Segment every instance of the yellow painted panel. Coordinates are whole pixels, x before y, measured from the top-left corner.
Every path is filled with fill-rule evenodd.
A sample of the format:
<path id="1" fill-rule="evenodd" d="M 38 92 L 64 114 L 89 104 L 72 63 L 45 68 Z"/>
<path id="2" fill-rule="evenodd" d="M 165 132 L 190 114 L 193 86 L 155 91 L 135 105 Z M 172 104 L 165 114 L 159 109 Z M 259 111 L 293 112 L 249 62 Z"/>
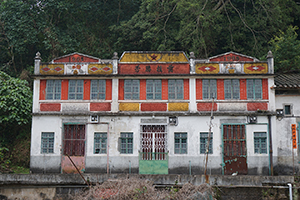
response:
<path id="1" fill-rule="evenodd" d="M 195 70 L 196 74 L 215 74 L 219 73 L 219 64 L 213 63 L 198 63 L 197 65 L 196 63 Z"/>
<path id="2" fill-rule="evenodd" d="M 89 64 L 88 67 L 88 73 L 91 74 L 111 74 L 113 70 L 113 68 L 112 64 Z"/>
<path id="3" fill-rule="evenodd" d="M 187 103 L 169 103 L 168 106 L 168 111 L 188 111 L 189 109 L 189 104 Z"/>
<path id="4" fill-rule="evenodd" d="M 57 75 L 64 74 L 64 65 L 62 64 L 42 64 L 44 65 L 40 65 L 40 74 L 45 75 Z"/>
<path id="5" fill-rule="evenodd" d="M 268 73 L 268 67 L 267 63 L 245 63 L 244 66 L 244 72 L 247 74 L 263 74 Z"/>
<path id="6" fill-rule="evenodd" d="M 125 52 L 120 61 L 121 62 L 189 62 L 184 53 L 182 52 L 174 53 L 160 52 L 154 53 L 156 52 L 150 53 L 137 53 Z"/>
<path id="7" fill-rule="evenodd" d="M 119 106 L 119 110 L 122 111 L 139 111 L 139 103 L 120 103 Z"/>

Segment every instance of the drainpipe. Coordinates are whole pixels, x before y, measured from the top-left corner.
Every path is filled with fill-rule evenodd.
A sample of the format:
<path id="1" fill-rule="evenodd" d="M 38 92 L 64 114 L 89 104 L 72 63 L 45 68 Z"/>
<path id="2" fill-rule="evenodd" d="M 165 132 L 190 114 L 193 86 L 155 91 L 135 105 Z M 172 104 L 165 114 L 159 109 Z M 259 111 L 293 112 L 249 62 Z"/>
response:
<path id="1" fill-rule="evenodd" d="M 292 200 L 293 199 L 292 192 L 292 184 L 290 183 L 286 184 L 289 186 L 289 199 Z"/>
<path id="2" fill-rule="evenodd" d="M 269 132 L 268 130 L 269 134 L 269 175 L 273 176 L 274 175 L 273 172 L 273 156 L 272 141 L 272 135 L 271 120 L 271 115 L 268 115 L 268 124 L 269 128 L 268 126 Z"/>

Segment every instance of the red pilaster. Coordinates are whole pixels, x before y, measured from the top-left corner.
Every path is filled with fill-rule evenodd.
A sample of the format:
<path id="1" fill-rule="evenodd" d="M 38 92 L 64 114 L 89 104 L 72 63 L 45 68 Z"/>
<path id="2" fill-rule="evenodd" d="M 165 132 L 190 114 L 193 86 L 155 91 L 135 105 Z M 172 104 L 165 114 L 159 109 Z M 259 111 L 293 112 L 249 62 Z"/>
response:
<path id="1" fill-rule="evenodd" d="M 162 100 L 168 100 L 168 79 L 163 79 L 161 80 L 162 84 Z"/>
<path id="2" fill-rule="evenodd" d="M 90 90 L 91 80 L 87 79 L 89 80 L 84 80 L 84 93 L 83 100 L 90 100 Z"/>
<path id="3" fill-rule="evenodd" d="M 112 80 L 111 79 L 107 79 L 106 82 L 106 100 L 112 100 Z"/>
<path id="4" fill-rule="evenodd" d="M 246 83 L 246 79 L 240 79 L 240 99 L 242 100 L 246 100 L 247 98 L 247 92 Z"/>
<path id="5" fill-rule="evenodd" d="M 269 99 L 268 96 L 269 98 L 268 91 L 268 79 L 262 79 L 262 94 L 263 92 L 262 97 L 264 99 Z"/>
<path id="6" fill-rule="evenodd" d="M 119 79 L 119 100 L 124 100 L 124 79 Z"/>
<path id="7" fill-rule="evenodd" d="M 45 100 L 46 92 L 46 84 L 47 80 L 40 80 L 40 100 Z"/>
<path id="8" fill-rule="evenodd" d="M 185 79 L 183 80 L 184 82 L 184 98 L 185 100 L 189 100 L 189 79 Z"/>
<path id="9" fill-rule="evenodd" d="M 222 79 L 217 79 L 217 99 L 219 100 L 223 100 L 225 99 L 224 90 L 224 80 Z"/>
<path id="10" fill-rule="evenodd" d="M 146 79 L 140 79 L 140 100 L 146 100 Z"/>
<path id="11" fill-rule="evenodd" d="M 201 100 L 202 98 L 202 79 L 196 79 L 196 98 L 197 100 Z"/>
<path id="12" fill-rule="evenodd" d="M 61 83 L 61 100 L 68 100 L 68 82 L 70 82 L 66 79 L 63 79 Z"/>

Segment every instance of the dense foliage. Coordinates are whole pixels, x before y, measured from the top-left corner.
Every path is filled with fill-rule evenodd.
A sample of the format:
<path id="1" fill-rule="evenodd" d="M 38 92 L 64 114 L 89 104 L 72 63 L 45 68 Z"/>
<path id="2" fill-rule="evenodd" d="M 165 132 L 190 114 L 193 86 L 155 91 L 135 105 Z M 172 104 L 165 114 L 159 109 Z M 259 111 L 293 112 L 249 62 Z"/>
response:
<path id="1" fill-rule="evenodd" d="M 288 27 L 300 24 L 300 6 L 295 0 L 254 0 L 250 1 L 242 0 L 214 0 L 210 1 L 204 0 L 83 0 L 1 0 L 0 15 L 0 70 L 4 71 L 13 76 L 17 76 L 25 69 L 32 72 L 33 59 L 37 51 L 41 52 L 44 61 L 49 61 L 55 57 L 74 52 L 79 52 L 102 58 L 111 58 L 115 50 L 119 53 L 128 50 L 182 50 L 188 53 L 193 50 L 198 58 L 205 58 L 229 51 L 234 51 L 263 59 L 273 43 L 270 43 L 271 39 L 287 31 Z"/>
<path id="2" fill-rule="evenodd" d="M 32 92 L 28 85 L 27 81 L 21 80 L 17 78 L 13 78 L 5 73 L 0 71 L 0 146 L 9 144 L 19 137 L 26 136 L 30 135 L 31 114 L 32 98 Z"/>

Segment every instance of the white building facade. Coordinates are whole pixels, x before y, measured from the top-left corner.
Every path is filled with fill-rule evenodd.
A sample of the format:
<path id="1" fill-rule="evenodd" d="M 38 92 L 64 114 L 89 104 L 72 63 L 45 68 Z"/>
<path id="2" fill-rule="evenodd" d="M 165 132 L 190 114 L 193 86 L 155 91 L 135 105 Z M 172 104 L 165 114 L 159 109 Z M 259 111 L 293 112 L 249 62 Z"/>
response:
<path id="1" fill-rule="evenodd" d="M 219 174 L 228 175 L 233 173 L 255 175 L 270 175 L 274 173 L 286 173 L 280 169 L 287 165 L 294 166 L 281 159 L 282 148 L 291 140 L 283 137 L 275 131 L 279 128 L 276 113 L 278 106 L 275 101 L 273 56 L 269 54 L 266 62 L 241 54 L 230 52 L 206 59 L 195 59 L 193 53 L 188 57 L 182 52 L 124 52 L 119 59 L 116 53 L 112 59 L 105 60 L 78 53 L 69 54 L 55 59 L 48 63 L 42 63 L 38 53 L 35 60 L 34 91 L 31 154 L 31 172 L 36 173 L 77 173 L 75 166 L 83 173 L 129 173 L 152 174 L 203 174 L 206 168 L 207 174 Z M 210 134 L 210 142 L 206 167 L 207 140 Z"/>

